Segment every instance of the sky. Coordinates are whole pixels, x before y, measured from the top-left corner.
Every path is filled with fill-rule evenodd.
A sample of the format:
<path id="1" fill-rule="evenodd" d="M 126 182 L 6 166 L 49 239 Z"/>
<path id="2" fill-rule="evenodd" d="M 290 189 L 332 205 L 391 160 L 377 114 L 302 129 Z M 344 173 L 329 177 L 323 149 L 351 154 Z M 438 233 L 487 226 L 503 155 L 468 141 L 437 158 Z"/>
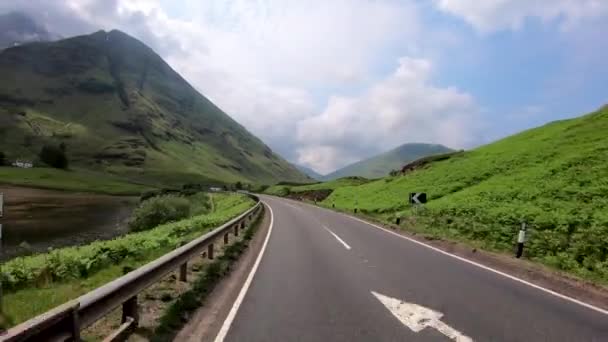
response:
<path id="1" fill-rule="evenodd" d="M 67 37 L 101 30 L 119 29 L 147 43 L 197 89 L 289 161 L 325 173 L 408 142 L 442 143 L 448 147 L 469 149 L 547 122 L 582 115 L 608 103 L 608 39 L 602 34 L 608 31 L 608 0 L 309 0 L 303 1 L 281 0 L 28 0 L 2 0 L 0 13 L 15 10 L 25 11 L 51 32 Z"/>

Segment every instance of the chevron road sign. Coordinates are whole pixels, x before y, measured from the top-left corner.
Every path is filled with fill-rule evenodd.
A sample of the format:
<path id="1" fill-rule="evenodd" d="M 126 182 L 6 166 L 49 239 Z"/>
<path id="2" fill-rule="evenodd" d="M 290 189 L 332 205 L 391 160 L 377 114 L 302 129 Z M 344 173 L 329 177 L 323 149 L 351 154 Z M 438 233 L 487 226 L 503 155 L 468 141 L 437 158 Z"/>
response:
<path id="1" fill-rule="evenodd" d="M 426 193 L 410 193 L 409 200 L 410 204 L 423 204 L 427 202 L 427 200 Z"/>

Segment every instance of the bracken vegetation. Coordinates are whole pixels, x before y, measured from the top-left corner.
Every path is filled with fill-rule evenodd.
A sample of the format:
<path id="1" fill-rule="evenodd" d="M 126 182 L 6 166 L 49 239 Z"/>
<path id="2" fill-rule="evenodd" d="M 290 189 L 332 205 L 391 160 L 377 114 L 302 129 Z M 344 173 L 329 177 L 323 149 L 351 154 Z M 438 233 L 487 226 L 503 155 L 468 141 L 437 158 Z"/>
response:
<path id="1" fill-rule="evenodd" d="M 357 208 L 362 212 L 388 222 L 393 222 L 397 216 L 410 218 L 402 221 L 411 223 L 409 228 L 436 237 L 468 241 L 491 250 L 512 251 L 521 222 L 527 222 L 529 229 L 525 252 L 526 257 L 589 279 L 608 282 L 608 140 L 608 108 L 579 118 L 554 122 L 538 128 L 532 129 L 471 151 L 456 154 L 445 160 L 431 162 L 401 176 L 389 177 L 360 185 L 337 187 L 322 205 L 352 211 Z M 408 203 L 409 192 L 426 192 L 430 199 L 424 210 L 414 214 Z M 300 191 L 301 186 L 282 191 Z M 314 186 L 322 189 L 322 183 Z"/>

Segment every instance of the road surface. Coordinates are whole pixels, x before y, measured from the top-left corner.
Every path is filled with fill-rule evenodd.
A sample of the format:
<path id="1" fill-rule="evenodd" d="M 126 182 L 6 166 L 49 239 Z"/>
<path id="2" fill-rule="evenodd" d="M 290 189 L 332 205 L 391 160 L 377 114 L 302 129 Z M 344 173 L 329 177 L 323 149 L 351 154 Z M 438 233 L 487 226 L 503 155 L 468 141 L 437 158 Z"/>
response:
<path id="1" fill-rule="evenodd" d="M 608 314 L 594 310 L 425 247 L 345 215 L 287 200 L 262 196 L 273 212 L 272 229 L 256 271 L 232 309 L 233 315 L 227 319 L 217 340 L 236 341 L 518 341 L 608 341 Z"/>

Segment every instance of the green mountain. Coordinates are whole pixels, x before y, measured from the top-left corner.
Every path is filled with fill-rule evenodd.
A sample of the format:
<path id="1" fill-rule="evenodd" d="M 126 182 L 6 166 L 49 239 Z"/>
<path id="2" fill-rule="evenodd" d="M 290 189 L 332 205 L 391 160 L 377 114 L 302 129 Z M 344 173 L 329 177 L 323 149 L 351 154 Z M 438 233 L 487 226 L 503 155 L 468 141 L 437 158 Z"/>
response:
<path id="1" fill-rule="evenodd" d="M 10 159 L 35 159 L 44 144 L 58 145 L 63 143 L 66 148 L 71 168 L 101 171 L 119 176 L 134 182 L 161 184 L 177 184 L 189 182 L 246 182 L 273 183 L 279 181 L 305 182 L 310 180 L 197 91 L 146 45 L 122 32 L 114 30 L 110 32 L 100 31 L 93 34 L 52 42 L 32 43 L 5 49 L 0 54 L 0 148 Z"/>
<path id="2" fill-rule="evenodd" d="M 417 143 L 407 143 L 389 151 L 373 157 L 359 161 L 344 167 L 329 174 L 323 176 L 322 180 L 329 180 L 352 176 L 356 176 L 368 178 L 378 178 L 386 176 L 393 170 L 399 169 L 407 163 L 420 158 L 432 155 L 445 153 L 454 151 L 442 145 Z"/>
<path id="3" fill-rule="evenodd" d="M 474 245 L 511 253 L 522 221 L 527 223 L 528 231 L 525 253 L 527 257 L 587 278 L 598 279 L 608 284 L 608 135 L 608 105 L 598 111 L 578 118 L 553 122 L 541 127 L 531 129 L 470 151 L 454 154 L 450 158 L 432 162 L 398 176 L 385 178 L 361 185 L 337 188 L 323 203 L 351 212 L 355 207 L 386 222 L 394 222 L 397 216 L 405 217 L 403 226 L 438 238 L 472 241 Z M 409 192 L 427 192 L 429 201 L 424 210 L 413 213 L 407 200 Z"/>
<path id="4" fill-rule="evenodd" d="M 311 168 L 304 166 L 296 164 L 294 166 L 303 173 L 315 180 L 321 180 L 323 179 L 323 175 L 320 174 L 315 171 Z"/>

